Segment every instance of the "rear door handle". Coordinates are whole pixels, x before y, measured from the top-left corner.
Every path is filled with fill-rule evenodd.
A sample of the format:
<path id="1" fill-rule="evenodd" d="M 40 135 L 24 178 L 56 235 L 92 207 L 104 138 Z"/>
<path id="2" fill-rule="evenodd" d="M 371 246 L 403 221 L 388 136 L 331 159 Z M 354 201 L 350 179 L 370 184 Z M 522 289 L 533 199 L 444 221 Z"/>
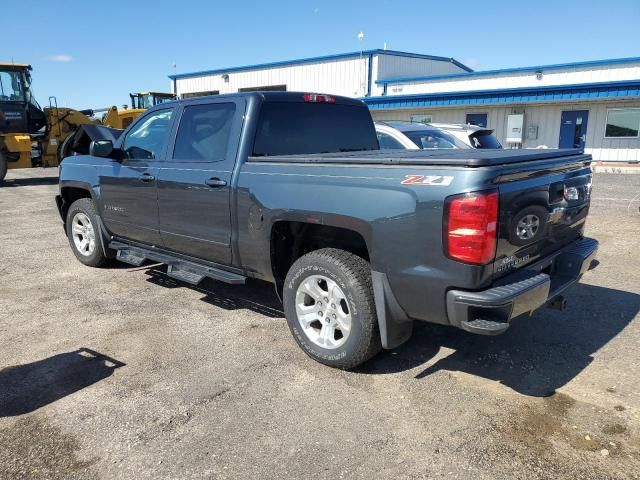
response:
<path id="1" fill-rule="evenodd" d="M 226 181 L 216 177 L 217 178 L 211 178 L 205 181 L 205 184 L 211 187 L 222 187 L 227 185 Z"/>
<path id="2" fill-rule="evenodd" d="M 143 175 L 139 177 L 140 180 L 144 182 L 150 182 L 155 180 L 155 176 L 152 175 L 147 173 L 144 173 Z"/>

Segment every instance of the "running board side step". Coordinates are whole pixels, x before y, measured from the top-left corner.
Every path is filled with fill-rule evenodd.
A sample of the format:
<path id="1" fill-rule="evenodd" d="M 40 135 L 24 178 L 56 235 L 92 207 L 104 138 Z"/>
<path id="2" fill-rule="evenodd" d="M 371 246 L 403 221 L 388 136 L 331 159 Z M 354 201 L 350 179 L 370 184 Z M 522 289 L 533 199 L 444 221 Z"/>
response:
<path id="1" fill-rule="evenodd" d="M 203 265 L 176 257 L 162 252 L 133 246 L 116 241 L 109 242 L 109 248 L 117 251 L 116 258 L 118 260 L 136 266 L 140 266 L 147 260 L 166 264 L 168 266 L 166 275 L 170 277 L 192 285 L 198 285 L 205 277 L 231 284 L 244 284 L 246 280 L 245 276 L 214 267 Z"/>
<path id="2" fill-rule="evenodd" d="M 133 252 L 129 250 L 118 250 L 116 256 L 116 260 L 135 266 L 141 266 L 147 258 L 141 255 L 137 255 Z"/>

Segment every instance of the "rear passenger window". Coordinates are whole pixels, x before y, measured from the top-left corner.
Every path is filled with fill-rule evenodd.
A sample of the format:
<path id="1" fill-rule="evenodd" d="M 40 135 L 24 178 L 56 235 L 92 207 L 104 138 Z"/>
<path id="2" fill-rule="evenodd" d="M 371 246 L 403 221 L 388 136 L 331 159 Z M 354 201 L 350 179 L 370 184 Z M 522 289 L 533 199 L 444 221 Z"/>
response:
<path id="1" fill-rule="evenodd" d="M 233 120 L 236 108 L 235 103 L 211 103 L 200 105 L 188 106 L 184 109 L 177 134 L 173 157 L 176 161 L 221 161 L 225 159 Z"/>

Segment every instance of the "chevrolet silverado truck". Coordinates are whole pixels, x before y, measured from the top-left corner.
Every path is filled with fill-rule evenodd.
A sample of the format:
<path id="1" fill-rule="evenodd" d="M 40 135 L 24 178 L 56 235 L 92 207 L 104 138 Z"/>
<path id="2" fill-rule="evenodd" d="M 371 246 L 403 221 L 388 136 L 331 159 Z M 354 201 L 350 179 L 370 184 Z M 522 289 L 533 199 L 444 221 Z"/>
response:
<path id="1" fill-rule="evenodd" d="M 242 285 L 248 277 L 274 283 L 290 329 L 301 349 L 318 362 L 341 368 L 354 368 L 384 349 L 396 348 L 410 337 L 415 320 L 448 325 L 476 334 L 494 335 L 506 331 L 514 318 L 525 316 L 544 306 L 563 308 L 565 290 L 589 270 L 599 243 L 583 236 L 591 196 L 591 157 L 575 150 L 380 150 L 372 118 L 364 102 L 328 95 L 285 92 L 257 92 L 174 101 L 153 107 L 138 118 L 117 140 L 92 141 L 89 155 L 70 156 L 62 162 L 57 203 L 73 253 L 85 266 L 102 267 L 115 260 L 138 266 L 148 261 L 166 263 L 166 275 L 194 285 L 206 278 Z"/>

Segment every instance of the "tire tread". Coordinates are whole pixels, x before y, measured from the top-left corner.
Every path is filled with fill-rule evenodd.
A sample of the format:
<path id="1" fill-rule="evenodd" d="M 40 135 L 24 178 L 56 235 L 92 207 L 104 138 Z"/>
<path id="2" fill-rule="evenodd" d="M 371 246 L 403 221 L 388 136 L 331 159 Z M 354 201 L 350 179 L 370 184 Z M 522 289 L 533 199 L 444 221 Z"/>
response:
<path id="1" fill-rule="evenodd" d="M 363 337 L 358 344 L 356 350 L 343 360 L 335 360 L 327 361 L 312 355 L 307 350 L 303 349 L 306 353 L 317 361 L 333 367 L 344 369 L 350 369 L 362 364 L 376 355 L 382 349 L 372 284 L 370 264 L 364 259 L 350 252 L 334 248 L 323 248 L 309 253 L 299 258 L 292 266 L 289 272 L 294 272 L 302 264 L 311 264 L 317 261 L 326 262 L 336 266 L 348 277 L 353 288 L 352 294 L 360 299 L 359 304 L 361 308 L 359 316 L 367 325 L 362 330 Z"/>
<path id="2" fill-rule="evenodd" d="M 88 198 L 80 198 L 71 204 L 67 213 L 66 226 L 67 236 L 72 250 L 77 259 L 85 265 L 99 268 L 111 264 L 113 259 L 105 255 L 102 236 L 99 229 L 97 209 L 92 199 Z M 74 213 L 80 210 L 85 212 L 89 217 L 94 226 L 96 238 L 96 249 L 93 257 L 85 257 L 78 253 L 75 247 L 70 231 L 70 222 Z"/>

